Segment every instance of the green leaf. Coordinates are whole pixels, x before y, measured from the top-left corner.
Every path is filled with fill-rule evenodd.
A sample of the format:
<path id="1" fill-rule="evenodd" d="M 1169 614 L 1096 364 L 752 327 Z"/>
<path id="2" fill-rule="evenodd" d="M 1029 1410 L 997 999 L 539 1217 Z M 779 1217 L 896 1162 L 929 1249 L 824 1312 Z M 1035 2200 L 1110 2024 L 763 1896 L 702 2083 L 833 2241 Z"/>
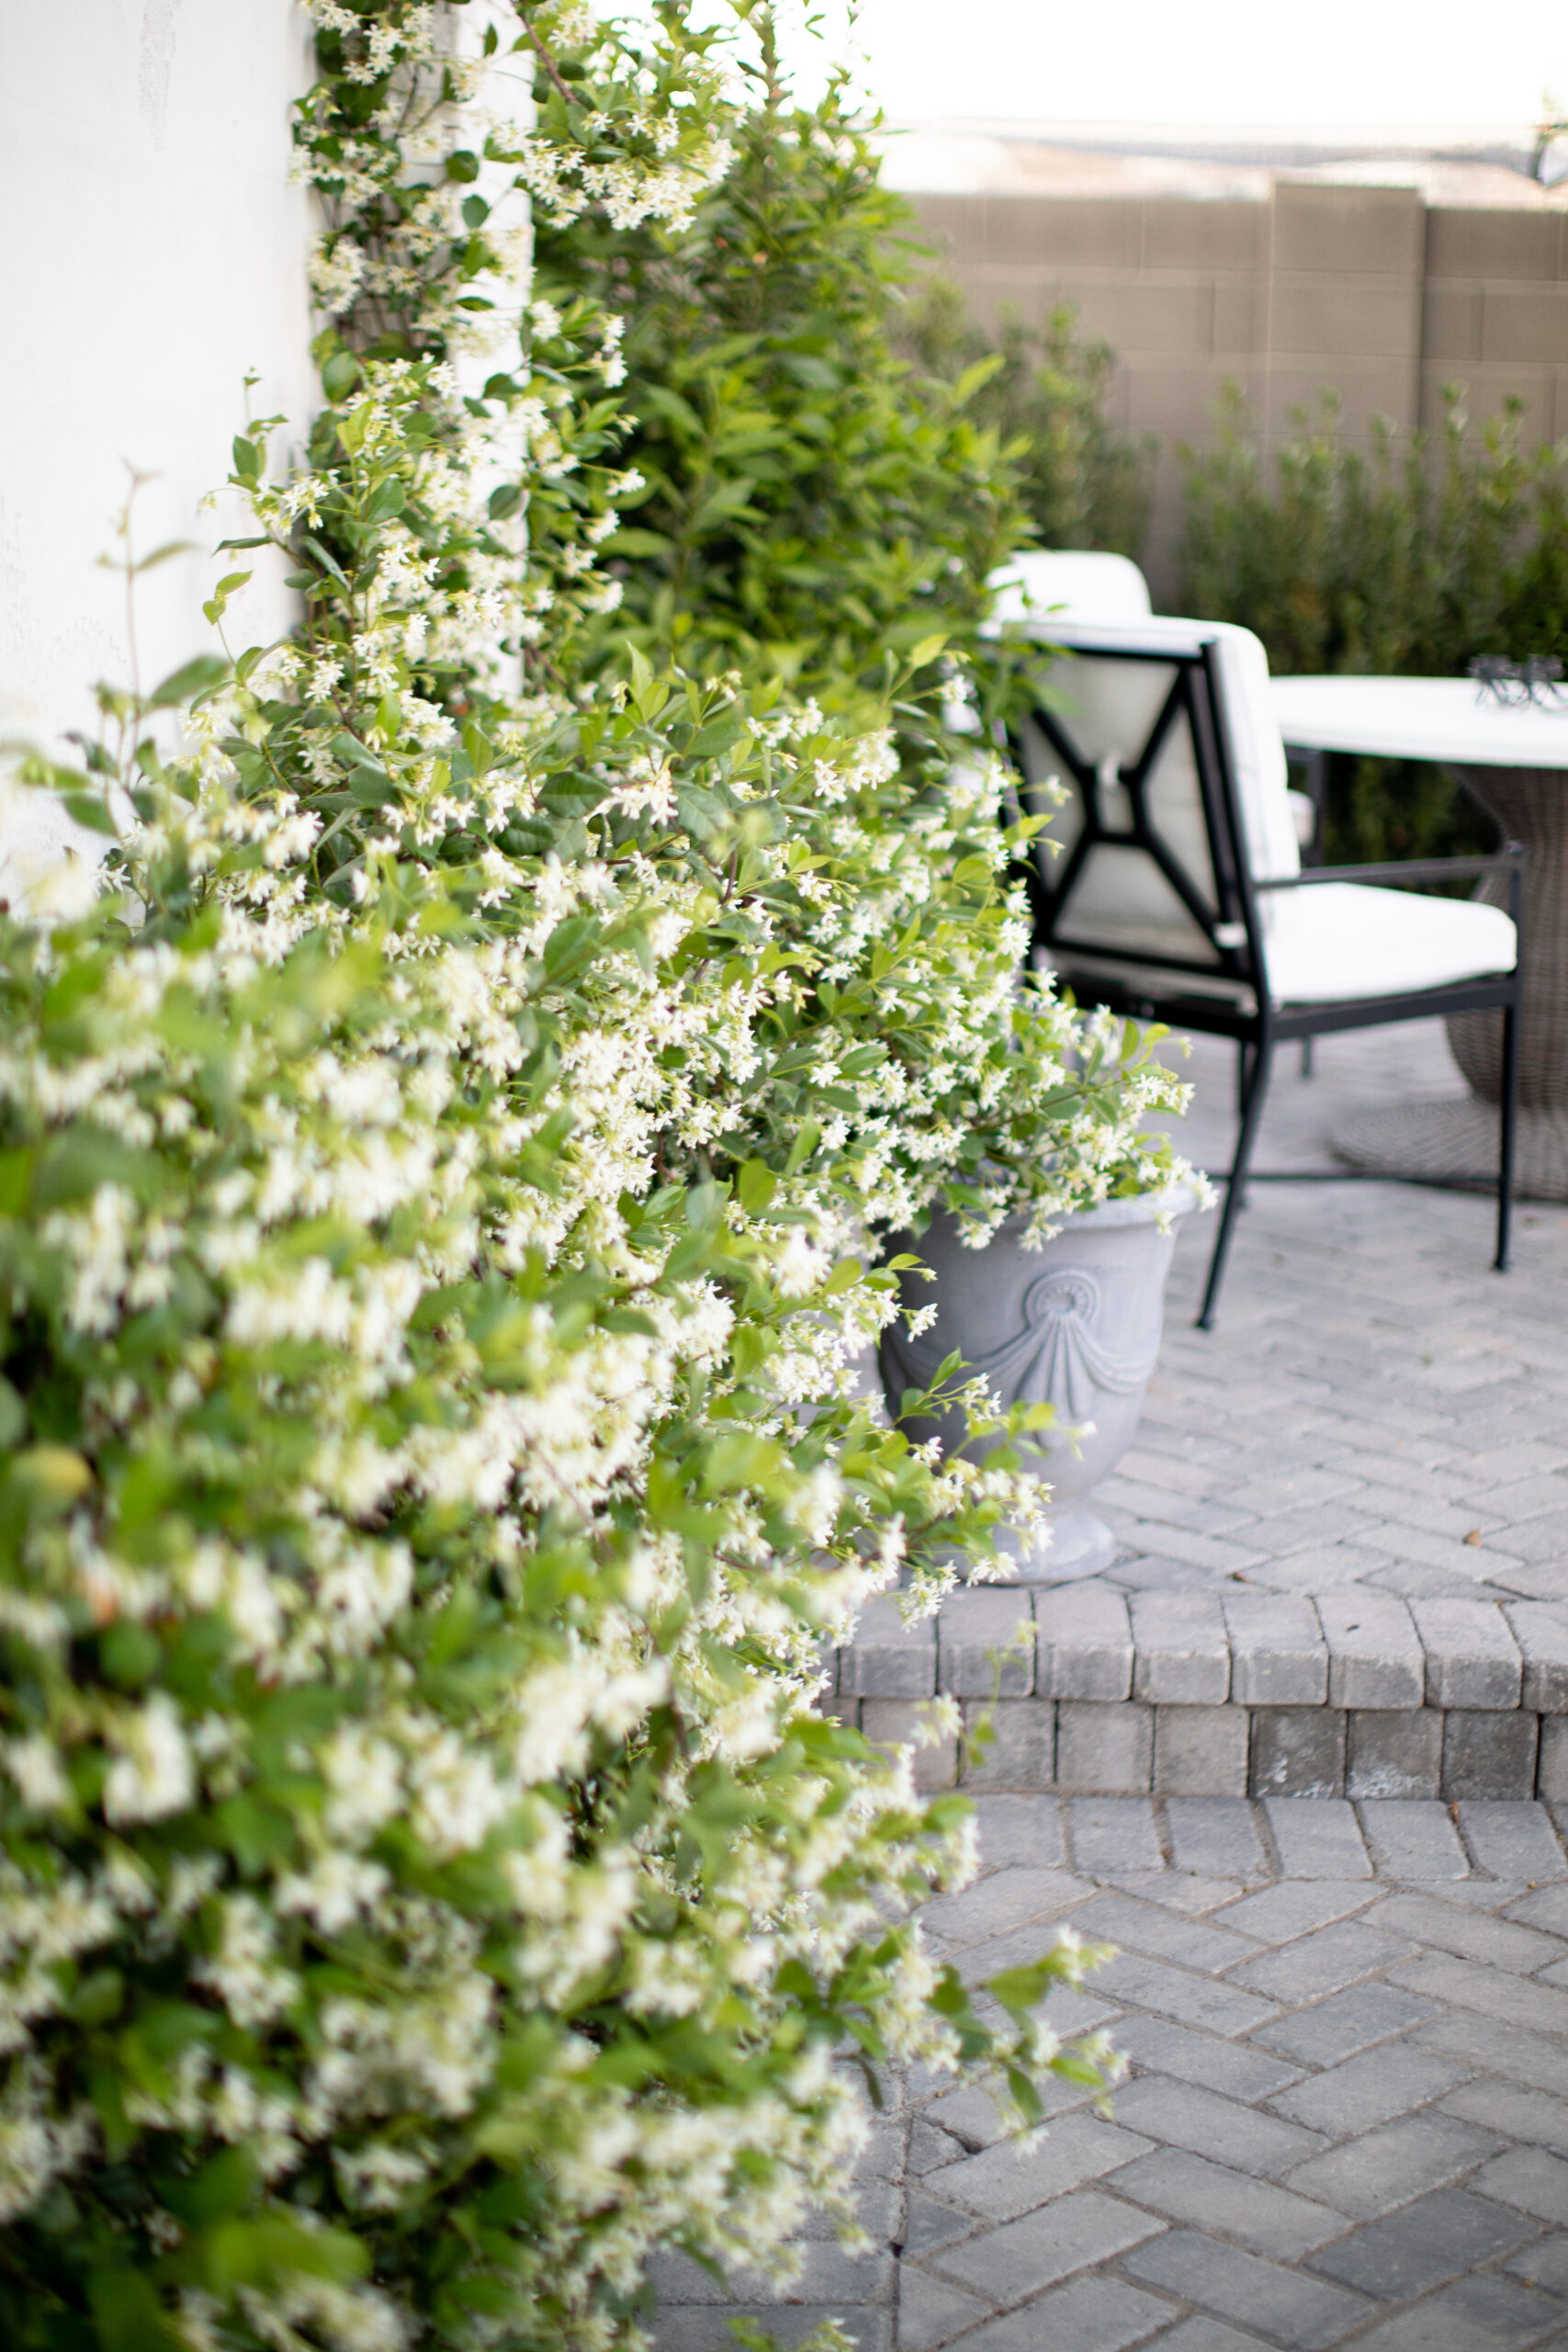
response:
<path id="1" fill-rule="evenodd" d="M 776 1173 L 759 1159 L 750 1159 L 741 1166 L 737 1182 L 737 1192 L 741 1204 L 750 1216 L 759 1215 L 769 1206 L 777 1191 L 778 1180 Z"/>
<path id="2" fill-rule="evenodd" d="M 149 699 L 151 707 L 164 708 L 186 704 L 223 684 L 231 673 L 227 660 L 212 655 L 200 655 L 164 677 Z"/>

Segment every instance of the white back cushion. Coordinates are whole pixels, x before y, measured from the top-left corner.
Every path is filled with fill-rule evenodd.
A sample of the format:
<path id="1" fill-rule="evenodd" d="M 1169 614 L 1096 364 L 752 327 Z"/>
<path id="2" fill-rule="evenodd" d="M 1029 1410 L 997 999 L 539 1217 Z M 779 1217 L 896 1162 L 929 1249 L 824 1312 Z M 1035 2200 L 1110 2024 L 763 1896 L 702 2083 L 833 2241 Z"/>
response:
<path id="1" fill-rule="evenodd" d="M 1129 558 L 1108 552 L 1076 550 L 1040 550 L 1021 553 L 989 576 L 987 585 L 996 594 L 991 616 L 996 623 L 1017 623 L 1043 619 L 1056 613 L 1066 619 L 1118 623 L 1136 621 L 1151 613 L 1148 586 L 1140 570 Z"/>
<path id="2" fill-rule="evenodd" d="M 1287 793 L 1287 768 L 1281 737 L 1270 706 L 1267 654 L 1256 635 L 1237 626 L 1162 616 L 1120 625 L 1037 620 L 1033 626 L 1043 642 L 1062 646 L 1065 657 L 1048 679 L 1070 706 L 1060 714 L 1065 729 L 1099 763 L 1111 755 L 1130 763 L 1141 751 L 1160 696 L 1147 681 L 1158 678 L 1168 689 L 1172 673 L 1161 664 L 1071 660 L 1075 650 L 1112 656 L 1119 651 L 1193 653 L 1212 641 L 1249 869 L 1255 880 L 1286 879 L 1300 872 L 1300 849 Z M 1183 833 L 1204 831 L 1195 770 L 1187 747 L 1189 811 Z M 1094 673 L 1101 672 L 1103 684 L 1090 684 Z"/>

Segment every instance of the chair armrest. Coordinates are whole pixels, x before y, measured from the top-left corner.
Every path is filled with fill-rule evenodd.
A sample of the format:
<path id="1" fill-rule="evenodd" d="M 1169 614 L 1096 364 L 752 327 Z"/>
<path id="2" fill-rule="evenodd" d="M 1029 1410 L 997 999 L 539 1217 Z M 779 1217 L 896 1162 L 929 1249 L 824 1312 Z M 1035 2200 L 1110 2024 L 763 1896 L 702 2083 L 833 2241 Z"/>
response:
<path id="1" fill-rule="evenodd" d="M 1529 853 L 1523 845 L 1512 842 L 1490 855 L 1414 860 L 1334 867 L 1322 866 L 1304 869 L 1296 876 L 1254 882 L 1257 892 L 1284 890 L 1326 883 L 1381 883 L 1476 877 L 1494 871 L 1521 871 Z"/>

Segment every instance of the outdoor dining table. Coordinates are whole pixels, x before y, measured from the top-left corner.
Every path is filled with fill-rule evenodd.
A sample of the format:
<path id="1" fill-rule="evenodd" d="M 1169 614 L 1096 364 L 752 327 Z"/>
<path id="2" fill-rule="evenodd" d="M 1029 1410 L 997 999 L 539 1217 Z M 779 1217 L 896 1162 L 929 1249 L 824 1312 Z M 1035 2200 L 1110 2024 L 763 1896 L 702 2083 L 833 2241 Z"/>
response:
<path id="1" fill-rule="evenodd" d="M 1568 705 L 1526 700 L 1506 703 L 1475 679 L 1328 675 L 1278 678 L 1270 683 L 1273 706 L 1287 749 L 1296 754 L 1329 753 L 1438 763 L 1449 769 L 1496 822 L 1503 837 L 1528 848 L 1523 893 L 1523 981 L 1519 1045 L 1518 1191 L 1534 1198 L 1568 1199 Z M 1370 1171 L 1452 1181 L 1480 1175 L 1494 1164 L 1502 1065 L 1500 1015 L 1486 1012 L 1451 1017 L 1447 1024 L 1451 1050 L 1471 1089 L 1471 1099 L 1388 1104 L 1362 1111 L 1342 1122 L 1333 1139 L 1339 1156 Z M 1487 876 L 1477 894 L 1506 904 L 1506 877 Z"/>

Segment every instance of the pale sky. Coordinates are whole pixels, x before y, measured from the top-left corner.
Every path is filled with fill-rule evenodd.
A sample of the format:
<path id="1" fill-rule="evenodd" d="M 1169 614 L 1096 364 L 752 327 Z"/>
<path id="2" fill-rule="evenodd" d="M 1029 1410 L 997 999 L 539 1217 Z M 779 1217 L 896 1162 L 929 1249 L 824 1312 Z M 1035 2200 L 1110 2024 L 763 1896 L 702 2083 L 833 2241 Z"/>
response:
<path id="1" fill-rule="evenodd" d="M 863 0 L 853 43 L 867 55 L 870 94 L 896 121 L 950 118 L 1253 127 L 1533 127 L 1548 89 L 1568 113 L 1568 0 Z M 842 47 L 847 13 L 844 0 L 818 0 L 831 46 Z"/>

